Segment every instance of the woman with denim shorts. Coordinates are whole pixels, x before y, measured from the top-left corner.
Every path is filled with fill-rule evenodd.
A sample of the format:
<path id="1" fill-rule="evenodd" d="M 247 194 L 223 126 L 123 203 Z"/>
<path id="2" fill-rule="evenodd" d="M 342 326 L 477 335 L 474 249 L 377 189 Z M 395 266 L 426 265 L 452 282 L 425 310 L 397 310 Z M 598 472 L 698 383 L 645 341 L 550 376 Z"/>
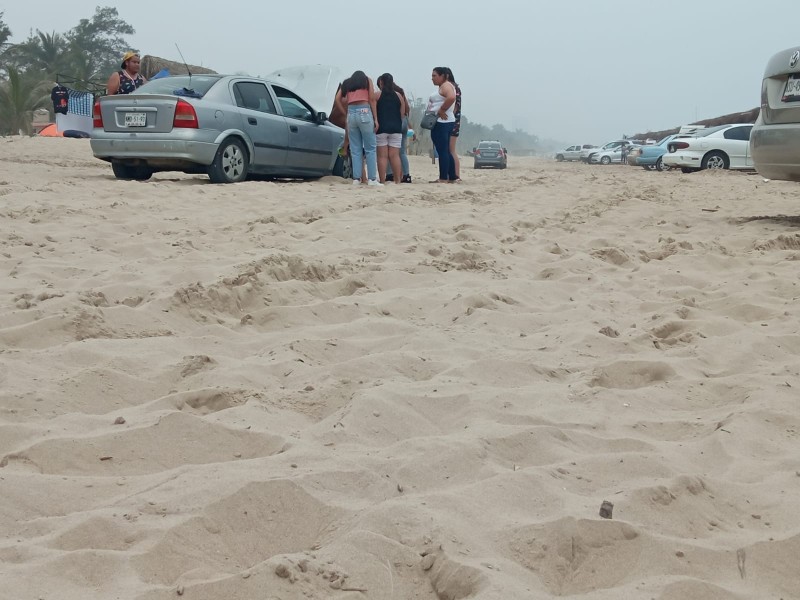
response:
<path id="1" fill-rule="evenodd" d="M 460 133 L 461 115 L 461 90 L 455 79 L 452 70 L 446 67 L 446 75 L 455 88 L 456 98 L 454 105 L 455 124 L 450 139 L 450 152 L 455 165 L 456 182 L 460 182 L 460 160 L 456 149 L 457 139 Z"/>
<path id="2" fill-rule="evenodd" d="M 353 178 L 353 185 L 359 185 L 364 161 L 366 161 L 368 181 L 368 185 L 377 186 L 383 185 L 377 180 L 376 133 L 379 126 L 373 82 L 363 71 L 356 71 L 342 83 L 341 96 L 347 104 L 347 129 L 352 160 Z"/>
<path id="3" fill-rule="evenodd" d="M 403 169 L 400 157 L 402 142 L 404 136 L 403 127 L 403 121 L 406 111 L 404 96 L 397 91 L 391 74 L 385 73 L 378 78 L 377 113 L 380 124 L 377 135 L 378 174 L 382 183 L 387 180 L 387 166 L 391 163 L 392 178 L 395 183 L 402 183 Z"/>
<path id="4" fill-rule="evenodd" d="M 437 121 L 431 131 L 431 138 L 439 158 L 439 179 L 431 183 L 455 183 L 456 179 L 455 164 L 450 152 L 450 138 L 455 125 L 454 107 L 456 99 L 455 86 L 447 79 L 447 69 L 443 67 L 435 67 L 432 71 L 432 83 L 438 87 L 437 92 L 431 95 L 426 110 L 437 114 Z"/>

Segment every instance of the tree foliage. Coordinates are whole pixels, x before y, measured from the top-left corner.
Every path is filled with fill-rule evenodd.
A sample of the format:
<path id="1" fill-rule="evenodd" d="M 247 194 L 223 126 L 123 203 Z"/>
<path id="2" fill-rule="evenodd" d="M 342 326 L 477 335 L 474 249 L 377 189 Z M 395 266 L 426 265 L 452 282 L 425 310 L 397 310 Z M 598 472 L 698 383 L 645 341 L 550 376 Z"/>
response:
<path id="1" fill-rule="evenodd" d="M 15 67 L 8 67 L 8 79 L 0 85 L 0 133 L 4 135 L 19 132 L 30 135 L 33 112 L 37 109 L 45 107 L 49 101 L 49 83 L 31 75 L 19 72 Z"/>
<path id="2" fill-rule="evenodd" d="M 112 7 L 98 7 L 92 18 L 79 20 L 78 25 L 63 33 L 47 33 L 37 30 L 21 43 L 9 45 L 2 58 L 5 65 L 13 67 L 20 73 L 30 74 L 39 73 L 43 80 L 53 80 L 60 74 L 74 81 L 85 82 L 83 86 L 79 83 L 71 86 L 77 89 L 88 89 L 92 81 L 104 83 L 108 76 L 117 69 L 121 55 L 130 48 L 125 36 L 135 34 L 134 28 L 119 17 L 117 9 Z M 4 27 L 0 12 L 0 41 L 3 35 Z"/>

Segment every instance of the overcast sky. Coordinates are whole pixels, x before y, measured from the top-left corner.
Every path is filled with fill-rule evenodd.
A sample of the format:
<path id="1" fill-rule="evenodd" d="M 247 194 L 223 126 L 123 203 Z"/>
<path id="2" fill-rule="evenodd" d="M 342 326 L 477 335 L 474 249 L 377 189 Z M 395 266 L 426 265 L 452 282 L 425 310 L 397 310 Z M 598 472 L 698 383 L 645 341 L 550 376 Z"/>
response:
<path id="1" fill-rule="evenodd" d="M 286 66 L 329 63 L 348 73 L 358 67 L 374 78 L 387 70 L 406 91 L 425 98 L 433 91 L 429 76 L 432 66 L 451 66 L 463 92 L 463 113 L 471 120 L 490 125 L 497 123 L 568 143 L 603 143 L 620 135 L 667 128 L 758 106 L 762 71 L 768 58 L 777 51 L 800 44 L 799 0 L 652 1 L 544 0 L 452 0 L 450 13 L 438 9 L 448 3 L 414 0 L 387 2 L 194 0 L 190 2 L 139 0 L 117 6 L 120 16 L 137 30 L 128 40 L 143 53 L 177 61 L 176 42 L 189 63 L 206 66 L 219 72 L 263 75 Z M 5 3 L 4 19 L 13 32 L 12 42 L 23 41 L 32 30 L 63 33 L 94 13 L 96 6 L 115 6 L 101 0 L 71 0 L 67 2 L 22 1 Z"/>

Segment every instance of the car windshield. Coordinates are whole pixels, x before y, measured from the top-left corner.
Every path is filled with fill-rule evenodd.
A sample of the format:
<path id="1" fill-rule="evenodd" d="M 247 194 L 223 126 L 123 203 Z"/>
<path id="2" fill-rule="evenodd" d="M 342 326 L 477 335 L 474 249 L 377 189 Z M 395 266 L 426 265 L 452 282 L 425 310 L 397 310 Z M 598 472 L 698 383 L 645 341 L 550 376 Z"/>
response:
<path id="1" fill-rule="evenodd" d="M 182 76 L 164 77 L 148 81 L 147 83 L 136 90 L 132 94 L 163 94 L 201 98 L 205 95 L 212 86 L 220 80 L 220 76 L 198 75 L 189 76 L 180 75 Z"/>
<path id="2" fill-rule="evenodd" d="M 492 142 L 482 142 L 479 144 L 479 148 L 494 149 L 498 149 L 501 147 L 500 143 Z"/>

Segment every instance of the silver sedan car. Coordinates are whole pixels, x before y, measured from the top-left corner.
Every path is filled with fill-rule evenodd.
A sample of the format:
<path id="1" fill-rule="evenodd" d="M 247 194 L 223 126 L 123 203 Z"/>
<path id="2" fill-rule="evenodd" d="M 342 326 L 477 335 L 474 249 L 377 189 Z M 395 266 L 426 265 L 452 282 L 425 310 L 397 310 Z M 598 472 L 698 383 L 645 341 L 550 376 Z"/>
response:
<path id="1" fill-rule="evenodd" d="M 344 130 L 329 123 L 325 113 L 315 111 L 309 103 L 287 88 L 270 81 L 247 77 L 202 74 L 168 77 L 152 80 L 129 95 L 118 95 L 99 98 L 94 105 L 94 128 L 90 138 L 94 157 L 110 162 L 116 178 L 131 180 L 147 180 L 157 171 L 182 171 L 188 173 L 206 173 L 213 183 L 231 183 L 245 180 L 250 174 L 277 177 L 308 178 L 341 173 L 343 163 L 338 153 L 344 139 Z"/>
<path id="2" fill-rule="evenodd" d="M 800 181 L 800 47 L 794 47 L 776 54 L 768 62 L 762 82 L 760 114 L 750 136 L 750 149 L 755 167 L 762 176 L 773 179 Z"/>

